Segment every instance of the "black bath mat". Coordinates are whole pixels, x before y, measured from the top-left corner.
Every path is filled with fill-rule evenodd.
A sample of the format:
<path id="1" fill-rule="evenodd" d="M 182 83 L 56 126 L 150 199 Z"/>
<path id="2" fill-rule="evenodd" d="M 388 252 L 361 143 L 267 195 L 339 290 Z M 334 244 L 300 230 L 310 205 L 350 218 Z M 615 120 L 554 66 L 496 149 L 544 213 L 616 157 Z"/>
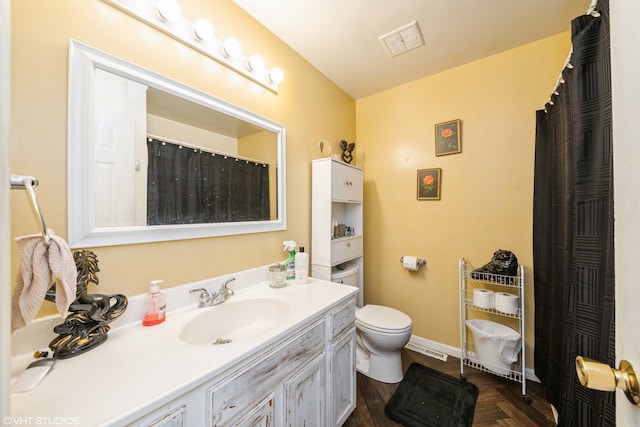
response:
<path id="1" fill-rule="evenodd" d="M 478 394 L 478 388 L 473 384 L 442 373 L 417 363 L 412 363 L 406 372 L 403 379 L 385 407 L 385 412 L 388 417 L 408 427 L 419 427 L 427 426 L 439 427 L 443 426 L 454 427 L 471 426 L 473 420 L 475 405 Z"/>

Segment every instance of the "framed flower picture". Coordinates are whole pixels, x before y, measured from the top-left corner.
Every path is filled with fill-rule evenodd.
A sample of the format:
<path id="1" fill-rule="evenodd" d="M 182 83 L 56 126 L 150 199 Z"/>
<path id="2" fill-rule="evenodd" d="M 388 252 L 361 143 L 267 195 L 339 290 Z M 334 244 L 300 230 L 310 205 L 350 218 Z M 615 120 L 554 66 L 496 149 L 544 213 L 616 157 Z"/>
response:
<path id="1" fill-rule="evenodd" d="M 440 156 L 445 155 L 459 153 L 461 152 L 461 121 L 458 119 L 441 123 L 435 125 L 435 140 L 436 156 Z"/>
<path id="2" fill-rule="evenodd" d="M 441 168 L 434 168 L 432 169 L 422 169 L 417 171 L 417 200 L 440 200 L 441 178 Z"/>

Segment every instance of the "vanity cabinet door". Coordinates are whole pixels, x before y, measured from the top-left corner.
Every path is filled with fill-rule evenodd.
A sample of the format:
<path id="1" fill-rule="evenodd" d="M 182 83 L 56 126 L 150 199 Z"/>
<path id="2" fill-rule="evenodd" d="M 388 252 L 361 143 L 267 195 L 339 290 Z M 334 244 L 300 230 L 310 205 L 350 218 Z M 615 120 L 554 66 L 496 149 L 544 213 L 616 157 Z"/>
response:
<path id="1" fill-rule="evenodd" d="M 236 423 L 232 424 L 235 427 L 274 427 L 274 403 L 275 398 L 274 393 L 271 393 L 248 412 L 248 414 Z"/>
<path id="2" fill-rule="evenodd" d="M 149 424 L 147 425 L 150 427 L 187 427 L 186 420 L 186 406 L 183 405 L 175 409 L 164 414 Z"/>
<path id="3" fill-rule="evenodd" d="M 306 366 L 298 373 L 285 381 L 284 388 L 286 415 L 286 421 L 285 425 L 289 427 L 310 426 L 325 426 L 325 380 L 326 376 L 324 355 L 322 355 Z"/>
<path id="4" fill-rule="evenodd" d="M 356 329 L 352 326 L 350 329 L 330 344 L 328 353 L 329 379 L 328 390 L 332 391 L 327 396 L 329 419 L 328 425 L 340 427 L 354 410 L 356 405 L 356 384 L 355 351 Z"/>
<path id="5" fill-rule="evenodd" d="M 282 385 L 295 375 L 301 372 L 308 372 L 309 366 L 313 366 L 319 355 L 324 361 L 324 353 L 326 336 L 325 321 L 321 319 L 308 326 L 281 345 L 271 349 L 221 381 L 207 387 L 208 419 L 211 426 L 262 425 L 260 424 L 243 424 L 244 420 L 254 420 L 251 416 L 262 403 L 258 402 L 268 402 L 267 396 L 272 396 L 275 403 L 270 406 L 276 407 L 282 403 Z M 312 390 L 315 383 L 303 383 L 299 386 L 305 388 L 301 391 Z M 314 404 L 318 405 L 318 399 L 314 396 Z M 279 426 L 283 424 L 276 419 L 275 423 Z M 324 425 L 311 423 L 306 425 Z M 322 388 L 325 382 L 322 378 Z M 268 419 L 264 416 L 262 420 Z"/>
<path id="6" fill-rule="evenodd" d="M 201 405 L 198 404 L 197 393 L 188 393 L 170 403 L 164 405 L 149 413 L 131 424 L 127 424 L 127 427 L 188 427 L 202 421 L 199 413 Z"/>

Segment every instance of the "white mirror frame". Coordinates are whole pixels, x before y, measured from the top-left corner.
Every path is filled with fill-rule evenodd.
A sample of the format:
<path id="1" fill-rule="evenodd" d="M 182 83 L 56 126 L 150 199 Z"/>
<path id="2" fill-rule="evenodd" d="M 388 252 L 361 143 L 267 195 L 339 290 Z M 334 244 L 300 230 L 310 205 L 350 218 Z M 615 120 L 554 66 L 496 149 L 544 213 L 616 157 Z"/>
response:
<path id="1" fill-rule="evenodd" d="M 68 159 L 68 244 L 73 248 L 109 246 L 175 240 L 286 230 L 286 202 L 285 127 L 277 123 L 205 93 L 76 41 L 70 39 L 69 52 Z M 276 206 L 277 216 L 275 220 L 220 223 L 96 228 L 93 207 L 91 161 L 92 151 L 86 142 L 91 140 L 92 127 L 93 81 L 96 67 L 185 99 L 273 132 L 277 135 L 277 201 Z"/>

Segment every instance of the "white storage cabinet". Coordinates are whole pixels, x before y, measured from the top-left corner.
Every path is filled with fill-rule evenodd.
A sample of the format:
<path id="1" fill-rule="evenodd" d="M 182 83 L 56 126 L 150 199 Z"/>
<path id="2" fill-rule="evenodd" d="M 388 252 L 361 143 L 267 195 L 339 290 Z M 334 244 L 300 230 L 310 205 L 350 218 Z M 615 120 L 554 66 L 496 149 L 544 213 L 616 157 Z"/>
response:
<path id="1" fill-rule="evenodd" d="M 359 268 L 359 286 L 362 290 L 363 272 L 363 219 L 363 172 L 360 168 L 328 158 L 324 158 L 312 161 L 312 234 L 311 257 L 311 275 L 316 278 L 331 281 L 332 268 L 346 262 L 356 263 Z M 335 238 L 333 236 L 334 220 L 353 229 L 355 235 Z M 358 305 L 362 306 L 362 291 L 358 296 Z"/>

